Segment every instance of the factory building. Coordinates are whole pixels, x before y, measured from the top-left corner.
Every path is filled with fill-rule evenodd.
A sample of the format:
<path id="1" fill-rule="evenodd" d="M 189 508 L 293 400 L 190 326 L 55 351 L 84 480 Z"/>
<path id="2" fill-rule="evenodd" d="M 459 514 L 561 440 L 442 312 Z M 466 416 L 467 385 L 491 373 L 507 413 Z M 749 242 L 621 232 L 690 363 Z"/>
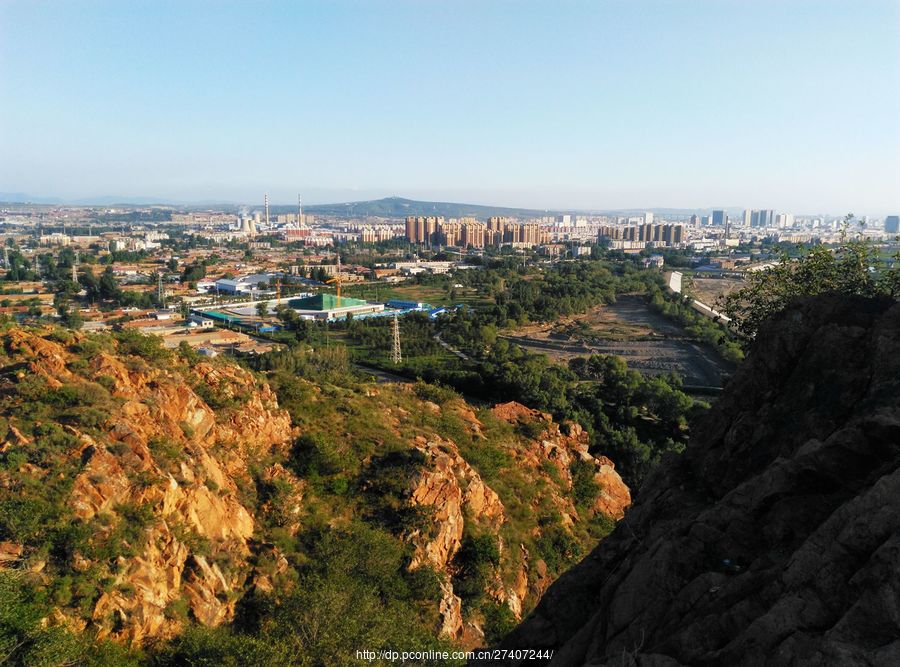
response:
<path id="1" fill-rule="evenodd" d="M 385 307 L 382 303 L 371 303 L 364 300 L 323 293 L 303 298 L 289 301 L 288 305 L 304 319 L 329 320 L 344 319 L 349 316 L 383 312 Z"/>

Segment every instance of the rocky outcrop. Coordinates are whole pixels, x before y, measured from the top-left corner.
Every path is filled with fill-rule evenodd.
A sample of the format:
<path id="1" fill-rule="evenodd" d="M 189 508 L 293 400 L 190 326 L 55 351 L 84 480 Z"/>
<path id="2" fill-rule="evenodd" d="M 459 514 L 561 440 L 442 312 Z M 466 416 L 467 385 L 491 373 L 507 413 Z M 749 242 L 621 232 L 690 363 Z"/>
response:
<path id="1" fill-rule="evenodd" d="M 414 538 L 416 551 L 411 564 L 413 568 L 425 562 L 440 571 L 445 569 L 460 547 L 464 528 L 464 517 L 468 515 L 481 525 L 497 530 L 504 521 L 503 506 L 495 492 L 485 484 L 478 473 L 460 455 L 457 446 L 451 441 L 438 438 L 431 440 L 420 437 L 415 445 L 426 454 L 426 465 L 413 487 L 411 494 L 411 504 L 426 506 L 432 509 L 433 529 L 428 537 Z"/>
<path id="2" fill-rule="evenodd" d="M 186 619 L 170 612 L 173 605 L 185 604 L 191 617 L 201 624 L 215 626 L 232 619 L 238 597 L 251 573 L 251 540 L 255 531 L 254 512 L 240 501 L 237 480 L 252 484 L 246 472 L 254 462 L 293 438 L 289 414 L 279 408 L 274 393 L 248 372 L 232 365 L 200 363 L 187 370 L 162 369 L 112 352 L 100 352 L 88 361 L 87 379 L 105 383 L 116 402 L 99 432 L 85 433 L 70 425 L 64 428 L 79 444 L 70 457 L 80 463 L 67 502 L 76 519 L 95 528 L 99 538 L 125 523 L 143 522 L 134 543 L 124 545 L 112 568 L 108 563 L 93 563 L 78 552 L 72 554 L 71 567 L 80 573 L 96 567 L 111 580 L 94 603 L 91 620 L 97 635 L 136 643 L 177 633 Z M 63 345 L 26 330 L 12 329 L 4 339 L 6 349 L 23 356 L 30 371 L 52 388 L 86 382 L 68 369 L 74 357 Z M 235 408 L 215 410 L 200 396 L 201 392 L 234 402 Z M 20 545 L 5 546 L 0 561 L 10 562 L 23 556 Z M 5 446 L 14 447 L 28 439 L 11 425 Z M 267 470 L 271 478 L 294 478 L 284 469 Z"/>
<path id="3" fill-rule="evenodd" d="M 533 613 L 501 645 L 554 650 L 553 665 L 886 665 L 900 662 L 900 447 L 900 307 L 895 302 L 824 296 L 802 302 L 770 323 L 759 335 L 749 356 L 682 455 L 667 458 L 645 482 L 635 503 L 610 537 L 550 587 Z"/>
<path id="4" fill-rule="evenodd" d="M 482 526 L 487 526 L 496 531 L 505 520 L 503 506 L 497 494 L 483 481 L 478 473 L 461 456 L 455 443 L 437 437 L 431 440 L 420 436 L 414 445 L 426 455 L 426 463 L 419 477 L 414 481 L 409 500 L 414 505 L 429 507 L 432 511 L 432 527 L 428 535 L 415 533 L 411 537 L 415 551 L 409 566 L 412 570 L 426 563 L 439 572 L 448 572 L 453 558 L 460 549 L 466 517 Z M 439 635 L 456 639 L 461 637 L 464 630 L 461 599 L 455 595 L 451 582 L 447 580 L 442 584 L 439 611 L 442 620 Z M 476 428 L 481 427 L 470 412 Z"/>
<path id="5" fill-rule="evenodd" d="M 615 470 L 613 462 L 604 456 L 593 457 L 588 451 L 589 437 L 578 423 L 567 422 L 561 426 L 553 421 L 551 415 L 534 410 L 516 402 L 495 405 L 492 411 L 496 417 L 514 424 L 531 424 L 539 426 L 539 434 L 536 439 L 538 447 L 520 454 L 523 463 L 535 468 L 545 461 L 552 463 L 569 486 L 572 482 L 571 466 L 574 461 L 579 460 L 588 463 L 595 468 L 594 478 L 600 489 L 593 509 L 616 519 L 620 519 L 631 502 L 630 490 Z"/>
<path id="6" fill-rule="evenodd" d="M 430 508 L 433 525 L 428 534 L 416 533 L 410 536 L 415 549 L 410 565 L 411 570 L 426 564 L 440 572 L 454 573 L 453 559 L 461 547 L 466 522 L 470 521 L 479 529 L 496 535 L 506 520 L 504 506 L 499 496 L 464 458 L 455 442 L 446 438 L 418 436 L 413 445 L 425 455 L 425 465 L 411 485 L 410 503 Z M 564 487 L 550 498 L 569 525 L 580 518 L 567 493 L 573 485 L 569 466 L 577 459 L 596 467 L 595 478 L 602 487 L 592 512 L 602 512 L 613 518 L 620 518 L 630 501 L 629 490 L 606 458 L 595 458 L 588 453 L 588 437 L 577 424 L 565 424 L 566 433 L 548 415 L 514 402 L 496 405 L 492 410 L 495 417 L 511 423 L 531 426 L 537 437 L 525 440 L 526 446 L 508 449 L 518 468 L 528 472 L 535 481 L 547 477 L 542 465 L 547 461 L 557 468 Z M 514 548 L 524 553 L 506 585 L 499 571 L 488 593 L 498 603 L 507 605 L 518 620 L 526 606 L 538 598 L 548 583 L 545 566 L 541 560 L 533 564 L 524 545 L 505 545 L 500 539 L 501 552 Z M 460 600 L 454 593 L 452 585 L 448 580 L 443 587 L 439 611 L 442 619 L 441 635 L 459 640 L 465 633 Z M 471 409 L 456 407 L 460 417 L 475 438 L 482 437 L 483 426 Z M 480 629 L 475 623 L 468 634 L 480 638 Z M 535 585 L 529 586 L 530 567 L 538 568 L 532 575 Z"/>

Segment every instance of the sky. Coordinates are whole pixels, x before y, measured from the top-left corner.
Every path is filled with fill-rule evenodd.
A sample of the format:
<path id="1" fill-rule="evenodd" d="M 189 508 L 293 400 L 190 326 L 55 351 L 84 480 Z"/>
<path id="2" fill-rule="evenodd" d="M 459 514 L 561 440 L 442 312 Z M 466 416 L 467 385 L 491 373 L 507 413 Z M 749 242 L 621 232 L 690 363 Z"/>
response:
<path id="1" fill-rule="evenodd" d="M 900 0 L 697 0 L 545 1 L 337 0 L 278 2 L 0 0 L 0 192 L 77 199 L 106 196 L 257 203 L 267 191 L 274 203 L 348 201 L 390 196 L 540 208 L 772 208 L 793 213 L 900 213 Z"/>

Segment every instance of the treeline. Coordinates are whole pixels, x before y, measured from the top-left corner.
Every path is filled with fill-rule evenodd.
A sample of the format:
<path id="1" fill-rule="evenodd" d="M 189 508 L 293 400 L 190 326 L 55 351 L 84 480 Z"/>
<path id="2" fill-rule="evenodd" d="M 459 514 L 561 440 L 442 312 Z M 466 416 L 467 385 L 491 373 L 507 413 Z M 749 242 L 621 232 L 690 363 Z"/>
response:
<path id="1" fill-rule="evenodd" d="M 98 278 L 90 269 L 79 274 L 79 283 L 85 292 L 86 301 L 101 303 L 101 307 L 107 306 L 112 307 L 116 306 L 127 307 L 149 308 L 161 305 L 158 301 L 155 291 L 148 291 L 144 292 L 124 290 L 120 287 L 115 277 L 112 265 L 107 265 Z"/>
<path id="2" fill-rule="evenodd" d="M 592 260 L 561 263 L 538 270 L 521 267 L 513 269 L 507 260 L 498 261 L 485 269 L 467 272 L 468 283 L 494 299 L 494 305 L 472 309 L 460 309 L 442 325 L 442 335 L 446 341 L 476 354 L 484 352 L 486 347 L 492 345 L 499 329 L 519 326 L 532 322 L 546 322 L 582 313 L 597 305 L 614 303 L 618 295 L 632 293 L 645 293 L 662 283 L 658 273 L 645 270 L 632 257 L 621 261 Z"/>
<path id="3" fill-rule="evenodd" d="M 618 357 L 603 355 L 572 359 L 567 367 L 554 363 L 544 355 L 531 353 L 504 340 L 498 340 L 488 355 L 478 361 L 477 367 L 454 364 L 426 369 L 422 374 L 423 379 L 447 384 L 468 395 L 493 403 L 514 400 L 533 408 L 551 413 L 557 421 L 572 420 L 589 431 L 592 453 L 607 455 L 615 464 L 629 486 L 635 489 L 666 451 L 681 451 L 687 440 L 689 423 L 703 412 L 708 406 L 683 392 L 681 379 L 672 374 L 648 378 L 631 369 Z"/>

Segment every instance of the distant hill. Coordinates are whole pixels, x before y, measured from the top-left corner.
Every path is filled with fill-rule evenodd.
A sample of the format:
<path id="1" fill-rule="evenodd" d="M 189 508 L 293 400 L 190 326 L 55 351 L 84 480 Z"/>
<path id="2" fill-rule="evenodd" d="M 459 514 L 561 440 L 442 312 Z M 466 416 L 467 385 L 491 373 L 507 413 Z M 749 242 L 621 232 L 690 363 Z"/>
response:
<path id="1" fill-rule="evenodd" d="M 724 209 L 734 220 L 742 216 L 743 208 L 734 206 L 720 207 L 679 208 L 663 207 L 604 209 L 599 208 L 587 209 L 533 209 L 447 202 L 433 202 L 413 200 L 400 197 L 387 197 L 378 200 L 304 205 L 304 211 L 321 215 L 342 216 L 368 216 L 392 218 L 401 218 L 411 215 L 425 215 L 451 217 L 475 217 L 481 219 L 494 215 L 528 218 L 546 215 L 572 214 L 633 216 L 651 212 L 658 216 L 686 217 L 693 214 L 708 215 L 715 209 Z M 42 206 L 131 207 L 164 206 L 182 210 L 201 209 L 219 209 L 232 212 L 244 209 L 262 210 L 262 202 L 240 203 L 235 201 L 209 200 L 186 201 L 146 196 L 102 196 L 68 199 L 49 196 L 40 196 L 19 192 L 0 192 L 0 204 L 26 204 Z M 272 214 L 296 212 L 296 205 L 270 205 Z"/>
<path id="2" fill-rule="evenodd" d="M 396 197 L 390 197 L 377 200 L 304 206 L 304 211 L 323 215 L 351 216 L 405 217 L 411 215 L 423 215 L 453 217 L 475 217 L 482 218 L 494 215 L 529 217 L 544 215 L 558 212 L 553 211 L 446 202 L 433 202 L 419 201 Z M 278 206 L 271 209 L 280 211 L 293 212 L 296 208 Z"/>

